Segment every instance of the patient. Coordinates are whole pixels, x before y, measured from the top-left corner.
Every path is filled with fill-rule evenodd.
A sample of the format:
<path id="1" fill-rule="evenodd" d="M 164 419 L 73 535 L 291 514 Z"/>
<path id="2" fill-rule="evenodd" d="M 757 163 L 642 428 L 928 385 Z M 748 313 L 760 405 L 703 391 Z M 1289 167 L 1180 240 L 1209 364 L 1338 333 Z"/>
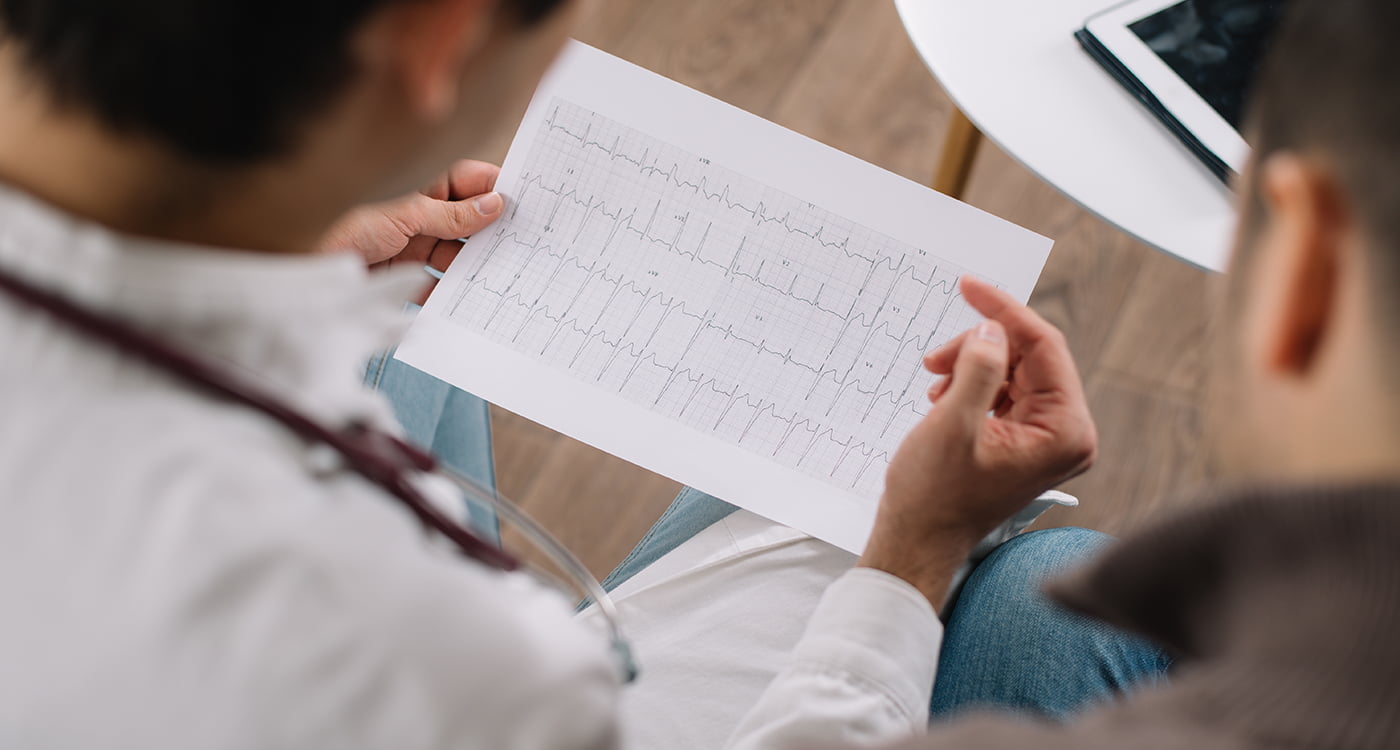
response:
<path id="1" fill-rule="evenodd" d="M 1400 258 L 1400 62 L 1392 43 L 1400 29 L 1400 6 L 1385 0 L 1295 0 L 1258 81 L 1248 126 L 1255 158 L 1238 186 L 1243 207 L 1212 372 L 1211 453 L 1223 482 L 1197 510 L 1114 545 L 1089 566 L 1051 584 L 1052 598 L 1095 619 L 1071 619 L 1037 592 L 1039 577 L 1103 543 L 1083 530 L 1034 531 L 1005 543 L 980 565 L 949 612 L 942 608 L 951 568 L 936 553 L 959 545 L 1005 512 L 1006 482 L 1034 454 L 1006 452 L 998 418 L 1041 397 L 1056 402 L 1074 392 L 1055 376 L 1061 340 L 1025 309 L 975 284 L 963 286 L 969 303 L 1004 326 L 1016 362 L 995 413 L 996 434 L 917 457 L 943 482 L 899 503 L 906 486 L 894 472 L 872 545 L 903 536 L 905 557 L 890 562 L 869 549 L 861 562 L 894 572 L 926 593 L 947 622 L 933 692 L 929 735 L 909 748 L 1200 748 L 1279 747 L 1386 748 L 1400 745 L 1400 649 L 1394 642 L 1400 607 Z M 753 602 L 768 576 L 796 584 L 769 584 L 764 594 L 799 612 L 790 593 L 824 570 L 837 576 L 839 552 L 815 547 L 783 557 L 740 511 L 729 532 L 749 535 L 749 568 L 768 556 L 781 560 L 725 589 L 658 577 L 621 591 L 624 607 L 635 600 L 657 613 L 642 618 L 641 643 L 687 644 L 685 653 L 664 653 L 652 677 L 692 700 L 691 709 L 720 713 L 716 682 L 694 684 L 696 674 L 742 675 L 751 667 L 732 651 L 756 652 L 781 629 L 781 616 Z M 759 662 L 781 674 L 740 726 L 748 747 L 842 747 L 867 745 L 880 720 L 839 716 L 849 691 L 827 666 L 827 700 L 809 715 L 805 742 L 774 742 L 795 723 L 790 712 L 813 698 L 793 690 L 791 675 L 823 671 L 802 656 Z M 981 330 L 928 357 L 930 369 L 955 376 L 934 395 L 942 411 L 972 368 L 965 359 L 998 356 Z M 888 695 L 926 676 L 929 665 L 905 640 L 884 645 L 905 658 L 884 675 Z M 704 611 L 731 609 L 745 615 L 718 635 L 673 613 L 696 599 Z M 654 715 L 666 708 L 643 684 L 633 699 Z M 1166 653 L 1092 625 L 1096 620 L 1143 636 Z M 988 463 L 1001 466 L 979 485 L 959 482 Z M 1000 376 L 962 388 L 995 393 Z M 656 564 L 670 573 L 687 562 L 663 558 Z M 666 591 L 689 585 L 693 598 Z M 949 467 L 949 451 L 966 463 Z"/>
<path id="2" fill-rule="evenodd" d="M 1169 683 L 1083 712 L 1062 725 L 992 715 L 939 725 L 913 748 L 1284 747 L 1377 748 L 1400 746 L 1400 651 L 1395 638 L 1400 608 L 1400 299 L 1400 62 L 1393 41 L 1400 30 L 1400 6 L 1385 0 L 1295 0 L 1259 80 L 1249 120 L 1255 160 L 1239 186 L 1244 206 L 1224 309 L 1227 318 L 1214 363 L 1213 453 L 1229 483 L 1205 507 L 1118 544 L 1095 564 L 1051 586 L 1056 598 L 1078 610 L 1147 636 L 1178 656 Z M 1035 633 L 1001 633 L 996 623 L 985 623 L 984 636 L 997 645 L 981 668 L 1015 673 L 1019 665 L 1001 663 L 1003 636 L 1034 639 Z"/>

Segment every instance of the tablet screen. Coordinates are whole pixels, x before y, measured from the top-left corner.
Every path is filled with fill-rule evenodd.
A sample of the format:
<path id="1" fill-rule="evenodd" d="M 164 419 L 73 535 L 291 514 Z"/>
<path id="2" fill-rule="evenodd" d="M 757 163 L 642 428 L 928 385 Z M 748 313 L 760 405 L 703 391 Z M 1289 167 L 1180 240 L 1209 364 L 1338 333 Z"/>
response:
<path id="1" fill-rule="evenodd" d="M 1254 72 L 1265 50 L 1286 0 L 1184 0 L 1129 25 L 1129 29 L 1189 85 L 1223 118 L 1239 131 L 1242 113 Z"/>

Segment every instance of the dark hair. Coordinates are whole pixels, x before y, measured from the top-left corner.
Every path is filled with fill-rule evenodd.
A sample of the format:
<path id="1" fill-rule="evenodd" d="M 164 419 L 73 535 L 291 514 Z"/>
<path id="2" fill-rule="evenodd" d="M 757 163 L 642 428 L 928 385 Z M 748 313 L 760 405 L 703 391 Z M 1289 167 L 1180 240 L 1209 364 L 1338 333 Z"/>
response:
<path id="1" fill-rule="evenodd" d="M 1256 161 L 1283 150 L 1316 155 L 1327 162 L 1375 251 L 1378 300 L 1400 299 L 1400 49 L 1400 3 L 1395 0 L 1292 0 L 1252 89 L 1248 123 Z"/>
<path id="2" fill-rule="evenodd" d="M 354 72 L 348 46 L 354 32 L 374 11 L 396 0 L 0 0 L 0 40 L 17 46 L 22 58 L 48 87 L 59 106 L 89 111 L 113 130 L 149 138 L 197 161 L 226 164 L 248 162 L 283 153 L 293 145 L 299 124 L 331 101 Z M 560 0 L 503 0 L 509 11 L 526 24 L 547 16 Z"/>

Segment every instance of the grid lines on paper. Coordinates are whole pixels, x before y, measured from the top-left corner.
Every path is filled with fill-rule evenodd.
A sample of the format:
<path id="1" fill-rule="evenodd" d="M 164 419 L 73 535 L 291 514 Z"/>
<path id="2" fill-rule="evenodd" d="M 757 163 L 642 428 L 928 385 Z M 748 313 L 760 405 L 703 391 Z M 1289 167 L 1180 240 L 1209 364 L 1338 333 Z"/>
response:
<path id="1" fill-rule="evenodd" d="M 660 414 L 867 498 L 878 497 L 890 456 L 902 437 L 926 411 L 931 376 L 922 369 L 922 355 L 976 322 L 955 288 L 962 268 L 690 152 L 556 96 L 530 148 L 506 215 L 489 230 L 489 241 L 449 300 L 447 316 L 490 339 Z"/>

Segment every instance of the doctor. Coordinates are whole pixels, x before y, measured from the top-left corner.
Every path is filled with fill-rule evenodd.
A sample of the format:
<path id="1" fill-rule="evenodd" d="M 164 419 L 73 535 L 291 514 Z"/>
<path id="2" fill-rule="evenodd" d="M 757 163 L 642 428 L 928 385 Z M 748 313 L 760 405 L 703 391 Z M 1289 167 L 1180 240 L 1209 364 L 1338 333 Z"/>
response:
<path id="1" fill-rule="evenodd" d="M 564 599 L 530 579 L 451 554 L 376 486 L 323 462 L 324 453 L 256 410 L 212 396 L 8 296 L 0 296 L 0 746 L 15 748 L 605 748 L 628 742 L 659 747 L 804 747 L 814 740 L 869 744 L 919 733 L 926 722 L 942 630 L 938 617 L 955 570 L 983 536 L 1043 491 L 1090 464 L 1096 437 L 1064 342 L 1044 321 L 986 287 L 966 285 L 965 297 L 992 319 L 929 364 L 957 376 L 896 456 L 871 545 L 861 560 L 690 492 L 615 580 L 648 673 L 626 702 L 606 645 Z M 423 291 L 422 264 L 445 268 L 460 243 L 502 212 L 493 166 L 453 161 L 514 120 L 580 11 L 568 0 L 127 0 L 0 0 L 0 271 L 248 377 L 326 425 L 358 421 L 395 431 L 397 415 L 463 469 L 489 479 L 485 442 L 465 451 L 452 419 L 483 419 L 482 405 L 378 358 L 369 375 L 395 402 L 364 386 L 365 363 L 400 331 L 402 300 Z M 1116 666 L 1080 659 L 1081 671 L 1107 676 L 1079 691 L 1093 696 L 1161 671 L 1156 654 L 1110 633 L 1065 624 L 1065 632 L 1123 646 Z M 1022 544 L 1006 570 L 1032 571 L 1096 543 L 1069 532 Z M 940 683 L 967 687 L 980 679 L 970 670 Z M 394 199 L 426 183 L 426 194 Z M 1016 380 L 1003 388 L 1014 355 Z"/>

